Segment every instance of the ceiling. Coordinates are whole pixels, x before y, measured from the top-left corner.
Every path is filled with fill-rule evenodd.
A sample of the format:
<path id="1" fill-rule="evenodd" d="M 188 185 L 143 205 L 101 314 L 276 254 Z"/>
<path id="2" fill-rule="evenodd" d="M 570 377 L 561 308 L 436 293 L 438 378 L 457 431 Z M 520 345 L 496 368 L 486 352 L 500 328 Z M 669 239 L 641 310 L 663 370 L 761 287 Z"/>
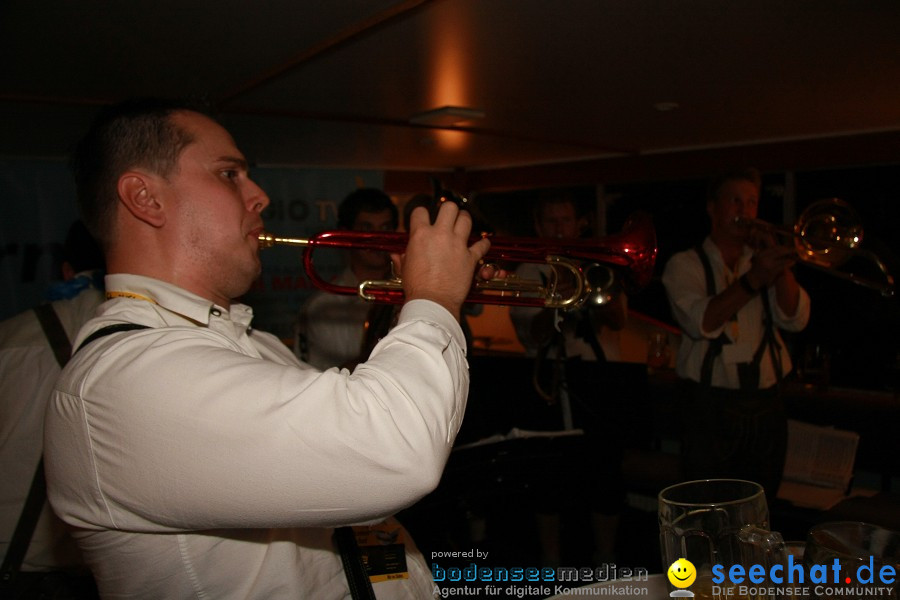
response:
<path id="1" fill-rule="evenodd" d="M 56 156 L 65 154 L 100 104 L 136 95 L 208 97 L 220 106 L 223 120 L 249 158 L 257 164 L 365 168 L 408 171 L 485 170 L 735 147 L 753 144 L 900 132 L 900 2 L 894 0 L 199 0 L 3 0 L 0 13 L 0 156 Z M 483 112 L 484 117 L 463 125 L 439 127 L 410 123 L 415 114 L 445 106 L 463 106 Z"/>

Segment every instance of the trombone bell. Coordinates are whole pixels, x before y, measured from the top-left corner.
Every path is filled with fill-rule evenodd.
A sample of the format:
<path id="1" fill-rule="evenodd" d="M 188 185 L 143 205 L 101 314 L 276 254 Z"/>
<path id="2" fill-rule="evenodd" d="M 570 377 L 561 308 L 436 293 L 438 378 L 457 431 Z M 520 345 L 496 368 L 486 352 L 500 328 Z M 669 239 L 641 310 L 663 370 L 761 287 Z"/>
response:
<path id="1" fill-rule="evenodd" d="M 892 296 L 894 292 L 894 280 L 884 263 L 873 253 L 862 248 L 864 229 L 856 212 L 848 203 L 836 198 L 815 201 L 806 208 L 792 227 L 782 227 L 755 219 L 736 218 L 737 223 L 778 237 L 787 238 L 796 250 L 799 261 L 803 264 L 880 292 L 885 296 Z M 849 272 L 836 270 L 852 258 L 858 256 L 871 261 L 881 273 L 883 280 L 878 281 Z"/>
<path id="2" fill-rule="evenodd" d="M 816 202 L 810 205 L 801 215 L 794 227 L 796 249 L 804 261 L 811 262 L 828 269 L 839 267 L 849 260 L 862 243 L 864 231 L 858 216 L 851 206 L 840 200 L 835 198 Z"/>

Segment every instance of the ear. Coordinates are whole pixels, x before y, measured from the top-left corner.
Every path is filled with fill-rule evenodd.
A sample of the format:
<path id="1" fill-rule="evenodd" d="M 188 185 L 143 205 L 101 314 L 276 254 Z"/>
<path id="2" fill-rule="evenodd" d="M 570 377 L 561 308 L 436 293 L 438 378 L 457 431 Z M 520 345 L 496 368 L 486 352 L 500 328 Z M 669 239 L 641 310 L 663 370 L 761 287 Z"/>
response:
<path id="1" fill-rule="evenodd" d="M 61 270 L 63 281 L 68 281 L 74 278 L 77 273 L 71 263 L 67 261 L 63 261 L 61 265 Z"/>
<path id="2" fill-rule="evenodd" d="M 129 171 L 120 176 L 117 187 L 119 199 L 134 217 L 154 227 L 161 227 L 166 221 L 164 207 L 160 200 L 159 178 L 154 175 L 138 171 Z"/>

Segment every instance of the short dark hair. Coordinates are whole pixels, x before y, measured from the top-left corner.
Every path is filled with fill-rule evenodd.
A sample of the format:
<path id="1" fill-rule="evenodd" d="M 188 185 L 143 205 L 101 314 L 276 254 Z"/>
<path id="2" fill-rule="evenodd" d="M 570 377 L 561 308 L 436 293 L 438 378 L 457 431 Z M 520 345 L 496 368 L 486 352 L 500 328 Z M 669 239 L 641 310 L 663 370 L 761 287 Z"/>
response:
<path id="1" fill-rule="evenodd" d="M 208 105 L 199 101 L 144 98 L 131 100 L 105 107 L 97 114 L 88 132 L 78 143 L 72 156 L 71 165 L 75 178 L 78 204 L 82 219 L 94 238 L 105 248 L 111 241 L 115 210 L 118 199 L 117 186 L 120 175 L 131 168 L 142 167 L 167 178 L 176 167 L 180 152 L 193 140 L 189 133 L 176 125 L 170 117 L 176 112 L 189 111 L 211 116 Z"/>
<path id="2" fill-rule="evenodd" d="M 342 200 L 338 208 L 337 226 L 342 229 L 351 229 L 360 212 L 380 212 L 386 210 L 391 211 L 392 228 L 396 230 L 398 226 L 399 216 L 397 208 L 386 193 L 376 188 L 361 188 L 352 192 Z"/>
<path id="3" fill-rule="evenodd" d="M 721 189 L 726 183 L 733 181 L 747 181 L 753 184 L 759 189 L 761 186 L 761 177 L 760 173 L 756 168 L 750 167 L 742 167 L 744 168 L 734 169 L 721 174 L 710 180 L 707 187 L 707 203 L 716 200 Z"/>

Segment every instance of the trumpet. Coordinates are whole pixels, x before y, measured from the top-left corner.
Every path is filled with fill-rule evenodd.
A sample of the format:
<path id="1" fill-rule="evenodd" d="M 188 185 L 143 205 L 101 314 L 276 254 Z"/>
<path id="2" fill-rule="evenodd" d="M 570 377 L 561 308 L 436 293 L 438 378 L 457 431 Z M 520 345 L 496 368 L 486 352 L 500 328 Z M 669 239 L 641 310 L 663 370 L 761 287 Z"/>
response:
<path id="1" fill-rule="evenodd" d="M 802 264 L 877 291 L 887 297 L 894 296 L 894 280 L 887 267 L 876 254 L 861 247 L 864 230 L 856 211 L 847 203 L 837 198 L 830 198 L 814 202 L 805 209 L 793 226 L 779 226 L 757 219 L 738 217 L 734 221 L 739 225 L 769 234 L 793 244 L 799 260 Z M 871 262 L 881 274 L 880 280 L 862 276 L 852 272 L 837 270 L 853 257 L 860 257 Z"/>
<path id="2" fill-rule="evenodd" d="M 563 240 L 540 238 L 490 236 L 491 248 L 482 260 L 483 265 L 493 265 L 500 261 L 516 263 L 542 263 L 550 266 L 550 274 L 546 282 L 512 276 L 483 280 L 474 279 L 467 303 L 570 309 L 588 304 L 601 305 L 607 303 L 623 288 L 638 289 L 650 282 L 657 253 L 655 230 L 648 214 L 640 213 L 629 218 L 621 233 L 598 239 Z M 303 248 L 303 267 L 307 276 L 316 287 L 330 293 L 358 296 L 370 302 L 400 304 L 403 300 L 402 280 L 396 276 L 389 279 L 363 281 L 356 288 L 334 284 L 323 279 L 315 269 L 314 256 L 316 248 L 364 249 L 399 254 L 405 251 L 409 234 L 398 232 L 327 231 L 308 239 L 280 237 L 264 232 L 258 236 L 260 249 L 281 245 Z M 565 280 L 574 282 L 573 286 L 560 285 Z"/>

